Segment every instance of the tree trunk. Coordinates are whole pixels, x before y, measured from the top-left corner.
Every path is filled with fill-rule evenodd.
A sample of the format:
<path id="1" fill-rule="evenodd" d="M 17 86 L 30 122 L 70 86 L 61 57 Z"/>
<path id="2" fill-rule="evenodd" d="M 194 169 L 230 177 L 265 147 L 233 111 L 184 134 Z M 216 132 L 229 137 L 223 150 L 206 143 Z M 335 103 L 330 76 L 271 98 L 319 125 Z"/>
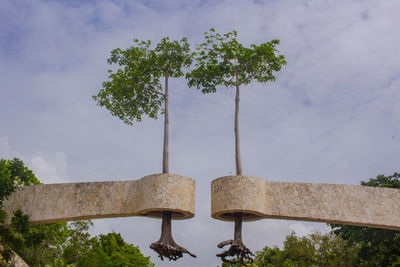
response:
<path id="1" fill-rule="evenodd" d="M 186 249 L 180 246 L 173 240 L 171 228 L 172 212 L 167 210 L 162 212 L 163 215 L 162 220 L 162 231 L 160 239 L 156 242 L 151 244 L 150 248 L 157 252 L 162 261 L 165 257 L 171 260 L 176 260 L 183 257 L 183 253 L 186 253 L 193 257 L 197 256 Z M 168 67 L 165 71 L 165 91 L 164 98 L 165 96 L 164 121 L 164 135 L 163 158 L 163 173 L 169 173 L 169 124 L 168 101 L 169 97 L 168 92 L 168 77 L 169 79 Z"/>
<path id="2" fill-rule="evenodd" d="M 164 135 L 163 156 L 163 173 L 169 173 L 169 123 L 168 102 L 168 97 L 169 99 L 168 90 L 168 68 L 165 72 L 165 100 L 164 117 L 165 115 L 164 124 Z"/>
<path id="3" fill-rule="evenodd" d="M 235 107 L 235 123 L 234 127 L 235 137 L 235 152 L 236 170 L 236 174 L 238 175 L 242 175 L 242 166 L 241 162 L 240 145 L 239 126 L 239 103 L 240 99 L 239 90 L 239 84 L 238 75 L 236 72 L 236 88 Z"/>
<path id="4" fill-rule="evenodd" d="M 235 224 L 234 239 L 230 240 L 224 241 L 218 244 L 218 248 L 222 248 L 227 245 L 232 245 L 229 249 L 224 251 L 216 255 L 221 258 L 222 261 L 230 264 L 237 263 L 238 261 L 246 266 L 245 262 L 249 263 L 253 262 L 252 256 L 255 255 L 243 244 L 242 237 L 242 229 L 243 213 L 239 212 L 234 213 Z M 236 257 L 232 259 L 227 259 L 227 257 Z"/>
<path id="5" fill-rule="evenodd" d="M 162 233 L 159 242 L 163 242 L 166 244 L 175 244 L 175 241 L 173 240 L 172 233 L 171 223 L 172 213 L 169 211 L 165 211 L 163 212 L 162 229 Z"/>
<path id="6" fill-rule="evenodd" d="M 235 225 L 234 236 L 234 240 L 235 240 L 237 244 L 235 245 L 243 245 L 242 238 L 242 226 L 243 214 L 241 213 L 235 213 L 234 217 L 235 219 Z"/>

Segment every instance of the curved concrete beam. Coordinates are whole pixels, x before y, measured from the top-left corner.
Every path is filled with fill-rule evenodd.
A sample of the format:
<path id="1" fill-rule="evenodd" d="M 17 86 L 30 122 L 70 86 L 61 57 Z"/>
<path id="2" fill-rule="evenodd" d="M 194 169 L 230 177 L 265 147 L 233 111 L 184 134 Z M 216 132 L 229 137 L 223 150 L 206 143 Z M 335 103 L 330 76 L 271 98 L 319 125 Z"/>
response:
<path id="1" fill-rule="evenodd" d="M 381 188 L 361 186 L 330 184 L 304 183 L 274 182 L 247 176 L 227 176 L 213 180 L 211 186 L 211 216 L 216 219 L 230 221 L 234 220 L 232 212 L 243 212 L 245 221 L 257 220 L 267 218 L 298 220 L 333 223 L 393 229 L 400 230 L 400 189 Z"/>
<path id="2" fill-rule="evenodd" d="M 5 209 L 8 214 L 12 214 L 17 208 L 30 215 L 30 222 L 34 224 L 86 219 L 133 216 L 144 216 L 162 218 L 162 211 L 166 210 L 173 211 L 173 219 L 186 219 L 194 216 L 195 200 L 195 183 L 193 179 L 173 174 L 154 174 L 142 178 L 138 180 L 124 181 L 96 182 L 55 184 L 47 184 L 22 187 L 12 194 L 4 204 Z"/>

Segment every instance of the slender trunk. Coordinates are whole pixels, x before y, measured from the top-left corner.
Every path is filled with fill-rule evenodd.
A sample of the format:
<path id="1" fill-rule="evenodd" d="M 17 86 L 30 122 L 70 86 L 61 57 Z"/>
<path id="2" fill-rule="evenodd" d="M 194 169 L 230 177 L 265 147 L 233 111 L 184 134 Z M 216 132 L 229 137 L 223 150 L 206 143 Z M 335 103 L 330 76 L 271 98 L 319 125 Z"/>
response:
<path id="1" fill-rule="evenodd" d="M 168 68 L 165 73 L 165 105 L 164 112 L 165 110 L 164 117 L 165 115 L 164 124 L 164 137 L 163 156 L 163 173 L 169 173 L 169 123 L 168 102 L 168 96 L 169 98 L 168 91 Z"/>
<path id="2" fill-rule="evenodd" d="M 171 227 L 172 212 L 167 210 L 162 212 L 162 224 L 161 228 L 162 230 L 160 238 L 157 242 L 151 244 L 150 248 L 157 252 L 162 261 L 165 257 L 171 260 L 176 260 L 183 257 L 183 253 L 186 253 L 193 257 L 197 257 L 186 249 L 180 246 L 173 240 Z M 169 79 L 168 67 L 165 71 L 165 91 L 164 98 L 165 96 L 164 119 L 164 135 L 163 158 L 163 173 L 169 173 L 169 145 L 168 147 L 169 139 L 169 124 L 168 101 L 169 96 L 168 91 L 168 77 Z"/>
<path id="3" fill-rule="evenodd" d="M 172 236 L 172 232 L 171 223 L 172 213 L 169 211 L 165 211 L 163 212 L 162 225 L 162 233 L 160 239 L 160 241 L 165 243 L 168 244 L 175 244 L 175 243 Z"/>
<path id="4" fill-rule="evenodd" d="M 235 213 L 235 217 L 234 215 L 235 221 L 234 239 L 234 240 L 240 244 L 242 245 L 242 226 L 243 214 L 241 213 Z"/>
<path id="5" fill-rule="evenodd" d="M 234 127 L 235 137 L 235 152 L 236 170 L 236 174 L 238 175 L 242 175 L 242 166 L 241 162 L 240 145 L 239 126 L 239 103 L 240 99 L 239 90 L 239 86 L 238 73 L 236 73 L 236 88 L 235 107 L 235 123 Z"/>

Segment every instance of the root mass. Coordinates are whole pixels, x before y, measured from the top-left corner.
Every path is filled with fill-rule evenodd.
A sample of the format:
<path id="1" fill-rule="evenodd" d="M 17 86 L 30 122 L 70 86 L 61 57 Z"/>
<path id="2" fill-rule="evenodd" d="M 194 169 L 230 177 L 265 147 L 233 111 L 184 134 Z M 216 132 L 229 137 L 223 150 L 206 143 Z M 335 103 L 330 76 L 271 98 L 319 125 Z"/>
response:
<path id="1" fill-rule="evenodd" d="M 171 222 L 172 214 L 170 211 L 164 211 L 162 221 L 162 231 L 160 239 L 156 242 L 151 244 L 150 247 L 153 250 L 157 252 L 161 260 L 164 260 L 164 258 L 168 258 L 169 260 L 173 260 L 175 261 L 183 256 L 184 253 L 186 253 L 195 258 L 196 258 L 196 255 L 190 252 L 186 249 L 178 245 L 174 240 L 172 236 L 171 226 Z"/>
<path id="2" fill-rule="evenodd" d="M 235 226 L 234 239 L 221 242 L 218 245 L 219 248 L 222 248 L 227 245 L 231 245 L 229 249 L 223 252 L 216 255 L 217 257 L 221 257 L 221 261 L 228 263 L 232 263 L 231 264 L 240 262 L 241 264 L 246 265 L 246 263 L 252 263 L 254 254 L 243 244 L 242 237 L 242 229 L 243 213 L 234 213 L 235 222 Z M 233 257 L 229 259 L 226 258 Z"/>

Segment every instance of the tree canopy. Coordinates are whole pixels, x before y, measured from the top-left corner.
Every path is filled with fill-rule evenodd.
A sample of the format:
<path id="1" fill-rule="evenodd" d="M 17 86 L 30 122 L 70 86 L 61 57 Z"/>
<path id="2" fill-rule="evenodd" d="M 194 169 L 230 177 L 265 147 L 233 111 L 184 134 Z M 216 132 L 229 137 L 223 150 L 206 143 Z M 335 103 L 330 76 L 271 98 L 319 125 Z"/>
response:
<path id="1" fill-rule="evenodd" d="M 227 87 L 246 85 L 255 80 L 260 83 L 275 81 L 275 72 L 280 71 L 282 66 L 287 64 L 283 55 L 277 55 L 278 52 L 275 46 L 279 45 L 279 40 L 273 40 L 259 45 L 251 44 L 250 47 L 246 47 L 237 41 L 237 32 L 233 31 L 222 35 L 216 32 L 212 27 L 205 35 L 205 42 L 201 44 L 197 47 L 197 54 L 195 68 L 186 76 L 189 80 L 189 87 L 193 86 L 199 89 L 204 93 L 216 92 L 217 86 L 221 85 Z"/>
<path id="2" fill-rule="evenodd" d="M 160 79 L 164 76 L 167 80 L 169 77 L 176 78 L 183 76 L 183 67 L 189 66 L 192 61 L 188 40 L 184 38 L 179 41 L 170 41 L 168 37 L 164 37 L 161 41 L 155 48 L 151 48 L 151 41 L 140 41 L 134 38 L 134 45 L 125 50 L 119 48 L 112 50 L 111 57 L 106 61 L 111 65 L 117 65 L 118 69 L 114 71 L 110 68 L 109 73 L 108 81 L 103 83 L 103 87 L 97 95 L 92 97 L 99 105 L 103 106 L 109 110 L 113 116 L 120 118 L 125 124 L 132 125 L 134 121 L 141 121 L 143 114 L 155 120 L 162 109 L 162 105 L 166 98 L 167 93 L 163 92 Z"/>
<path id="3" fill-rule="evenodd" d="M 149 267 L 154 266 L 148 257 L 144 257 L 138 248 L 125 242 L 119 233 L 112 232 L 106 235 L 100 235 L 91 239 L 89 249 L 84 251 L 78 261 L 77 267 L 83 266 L 82 267 L 90 266 L 95 267 L 110 266 L 145 267 Z"/>
<path id="4" fill-rule="evenodd" d="M 357 266 L 355 264 L 358 250 L 358 246 L 350 246 L 348 242 L 337 236 L 331 233 L 324 234 L 318 233 L 314 233 L 300 238 L 293 233 L 287 236 L 282 250 L 275 246 L 273 248 L 267 247 L 257 253 L 254 264 L 259 267 L 269 267 L 282 266 L 291 267 L 314 266 L 336 267 L 339 266 Z"/>
<path id="5" fill-rule="evenodd" d="M 252 43 L 250 47 L 246 47 L 237 41 L 237 32 L 234 31 L 223 34 L 216 33 L 212 27 L 209 31 L 204 34 L 205 41 L 197 46 L 195 69 L 186 75 L 189 87 L 195 87 L 205 93 L 212 93 L 216 92 L 218 86 L 232 87 L 236 87 L 235 106 L 235 123 L 234 127 L 235 133 L 235 152 L 236 174 L 242 176 L 242 167 L 240 149 L 239 124 L 239 114 L 240 86 L 248 84 L 254 80 L 258 82 L 263 83 L 275 81 L 275 73 L 281 70 L 282 66 L 286 64 L 284 56 L 277 54 L 280 52 L 275 48 L 279 44 L 279 40 L 275 40 L 257 45 Z"/>

